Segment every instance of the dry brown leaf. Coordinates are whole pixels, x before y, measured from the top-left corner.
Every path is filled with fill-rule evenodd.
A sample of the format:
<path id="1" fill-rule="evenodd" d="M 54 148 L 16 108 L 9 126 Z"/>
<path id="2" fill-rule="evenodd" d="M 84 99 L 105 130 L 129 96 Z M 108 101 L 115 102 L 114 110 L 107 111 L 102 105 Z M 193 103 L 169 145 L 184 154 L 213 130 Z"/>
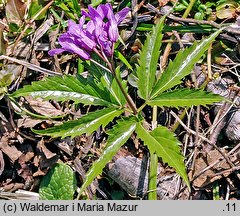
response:
<path id="1" fill-rule="evenodd" d="M 9 144 L 9 139 L 7 137 L 3 136 L 0 141 L 0 148 L 2 151 L 3 152 L 10 158 L 12 162 L 15 162 L 22 154 L 22 152 L 18 150 L 15 146 L 12 145 L 11 147 Z"/>
<path id="2" fill-rule="evenodd" d="M 21 24 L 24 18 L 25 13 L 26 9 L 27 8 L 25 2 L 21 0 L 8 0 L 5 7 L 6 13 L 6 17 L 9 23 L 15 23 L 19 25 Z"/>
<path id="3" fill-rule="evenodd" d="M 20 150 L 24 153 L 19 157 L 19 163 L 22 164 L 28 162 L 33 158 L 35 154 L 33 149 L 31 145 L 29 144 L 25 144 L 24 146 L 23 144 L 19 150 Z"/>
<path id="4" fill-rule="evenodd" d="M 33 98 L 29 96 L 25 97 L 25 98 L 34 111 L 42 115 L 50 117 L 56 116 L 63 115 L 63 113 L 62 111 L 55 108 L 49 101 L 45 101 L 41 98 L 39 98 L 33 99 Z"/>
<path id="5" fill-rule="evenodd" d="M 47 148 L 45 145 L 44 140 L 43 139 L 39 141 L 37 145 L 37 146 L 44 155 L 45 155 L 46 159 L 49 159 L 57 155 L 55 154 L 57 153 L 53 153 L 49 150 Z"/>
<path id="6" fill-rule="evenodd" d="M 33 119 L 27 116 L 23 116 L 23 118 L 17 120 L 17 126 L 18 128 L 22 127 L 27 128 L 31 128 L 35 127 L 35 126 L 43 121 L 44 120 L 37 119 Z"/>
<path id="7" fill-rule="evenodd" d="M 224 176 L 220 175 L 216 175 L 216 173 L 226 170 L 230 168 L 230 165 L 224 160 L 222 160 L 222 161 L 210 169 L 205 172 L 196 179 L 193 182 L 193 186 L 196 187 L 201 188 L 199 187 L 204 187 L 212 183 L 217 180 L 221 179 Z M 195 166 L 195 170 L 194 175 L 196 176 L 204 169 L 215 162 L 216 161 L 223 157 L 222 156 L 217 150 L 213 150 L 209 152 L 208 152 L 206 157 L 205 157 L 201 154 L 199 154 L 197 160 L 196 158 Z M 230 173 L 231 172 L 227 172 L 223 174 L 225 177 L 229 175 Z"/>

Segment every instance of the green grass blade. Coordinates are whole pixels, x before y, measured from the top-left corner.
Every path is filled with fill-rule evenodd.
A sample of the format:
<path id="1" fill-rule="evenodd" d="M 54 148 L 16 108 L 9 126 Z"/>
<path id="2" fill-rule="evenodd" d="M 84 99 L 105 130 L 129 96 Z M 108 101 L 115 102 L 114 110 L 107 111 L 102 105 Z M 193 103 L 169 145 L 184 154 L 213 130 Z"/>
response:
<path id="1" fill-rule="evenodd" d="M 32 131 L 38 134 L 45 135 L 46 135 L 54 137 L 61 137 L 63 138 L 69 136 L 73 137 L 78 136 L 85 133 L 90 134 L 101 126 L 105 127 L 106 125 L 116 117 L 117 117 L 122 114 L 123 110 L 122 109 L 110 108 L 106 108 L 104 109 L 89 113 L 86 115 L 77 120 L 68 121 L 63 123 L 64 124 L 59 125 L 43 130 L 34 130 Z"/>
<path id="2" fill-rule="evenodd" d="M 112 158 L 117 152 L 124 143 L 129 139 L 131 135 L 134 131 L 136 127 L 137 122 L 136 122 L 135 118 L 127 118 L 129 119 L 124 119 L 117 122 L 117 123 L 108 133 L 109 137 L 107 143 L 107 144 L 102 154 L 97 161 L 94 162 L 92 166 L 89 170 L 86 175 L 86 178 L 80 190 L 79 195 L 80 196 L 82 192 L 86 189 L 97 176 L 97 175 L 101 174 L 103 169 L 108 162 L 112 160 Z"/>
<path id="3" fill-rule="evenodd" d="M 182 177 L 186 184 L 190 187 L 188 177 L 186 173 L 186 172 L 183 155 L 181 154 L 179 145 L 180 143 L 176 138 L 173 133 L 169 131 L 166 127 L 160 126 L 159 126 L 155 129 L 153 131 L 149 132 L 143 127 L 141 123 L 138 123 L 136 129 L 137 136 L 141 139 L 148 148 L 151 154 L 155 153 L 162 159 L 164 163 L 168 163 L 168 165 L 174 168 L 178 174 Z"/>
<path id="4" fill-rule="evenodd" d="M 139 62 L 139 66 L 138 64 L 136 73 L 137 71 L 138 82 L 137 80 L 138 88 L 138 93 L 140 97 L 146 100 L 148 99 L 155 83 L 156 79 L 156 75 L 157 65 L 158 65 L 160 52 L 161 42 L 163 36 L 162 31 L 165 19 L 165 17 L 163 17 L 157 25 L 153 27 L 153 29 L 152 33 L 147 35 L 147 38 L 144 44 L 140 53 Z"/>
<path id="5" fill-rule="evenodd" d="M 155 105 L 161 107 L 177 107 L 175 108 L 182 107 L 188 107 L 200 105 L 206 105 L 223 100 L 222 96 L 217 95 L 198 89 L 197 90 L 191 89 L 178 89 L 169 92 L 165 92 L 147 102 L 148 105 L 153 106 Z"/>
<path id="6" fill-rule="evenodd" d="M 212 42 L 218 35 L 221 31 L 221 30 L 218 31 L 212 34 L 206 39 L 202 40 L 200 43 L 196 43 L 190 47 L 182 51 L 179 51 L 174 61 L 170 61 L 168 66 L 166 70 L 162 75 L 155 85 L 151 94 L 151 98 L 155 97 L 166 90 L 167 90 L 175 86 L 180 83 L 182 78 L 190 74 L 194 66 L 194 64 L 198 62 L 201 57 L 209 47 Z"/>

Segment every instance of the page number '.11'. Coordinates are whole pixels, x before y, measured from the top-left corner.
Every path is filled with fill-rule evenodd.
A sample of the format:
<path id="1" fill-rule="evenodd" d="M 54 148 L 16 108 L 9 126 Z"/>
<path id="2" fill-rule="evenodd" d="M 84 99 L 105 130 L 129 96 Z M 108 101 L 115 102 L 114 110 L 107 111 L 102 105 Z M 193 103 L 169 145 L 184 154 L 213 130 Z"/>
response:
<path id="1" fill-rule="evenodd" d="M 235 212 L 236 210 L 236 203 L 227 203 L 226 205 L 226 209 L 222 210 L 224 211 L 231 212 Z"/>

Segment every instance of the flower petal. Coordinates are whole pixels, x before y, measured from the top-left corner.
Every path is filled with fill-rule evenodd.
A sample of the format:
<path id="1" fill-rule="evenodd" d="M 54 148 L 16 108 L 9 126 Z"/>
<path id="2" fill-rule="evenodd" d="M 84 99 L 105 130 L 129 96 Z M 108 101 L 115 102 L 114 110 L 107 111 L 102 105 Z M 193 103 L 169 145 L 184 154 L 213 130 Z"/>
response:
<path id="1" fill-rule="evenodd" d="M 90 58 L 90 54 L 84 50 L 80 48 L 75 44 L 73 43 L 64 42 L 61 44 L 64 50 L 74 54 L 74 53 L 78 55 L 84 60 L 89 60 Z"/>
<path id="2" fill-rule="evenodd" d="M 57 48 L 55 49 L 49 50 L 48 53 L 50 56 L 53 56 L 61 53 L 65 51 L 65 50 L 61 48 Z"/>
<path id="3" fill-rule="evenodd" d="M 109 39 L 113 42 L 116 42 L 119 36 L 118 31 L 117 25 L 117 21 L 114 15 L 112 7 L 109 3 L 107 5 L 106 3 L 107 15 L 108 22 L 106 24 L 107 26 Z"/>
<path id="4" fill-rule="evenodd" d="M 124 20 L 130 10 L 131 9 L 127 7 L 123 9 L 122 10 L 115 14 L 115 18 L 116 18 L 118 26 L 123 20 Z"/>

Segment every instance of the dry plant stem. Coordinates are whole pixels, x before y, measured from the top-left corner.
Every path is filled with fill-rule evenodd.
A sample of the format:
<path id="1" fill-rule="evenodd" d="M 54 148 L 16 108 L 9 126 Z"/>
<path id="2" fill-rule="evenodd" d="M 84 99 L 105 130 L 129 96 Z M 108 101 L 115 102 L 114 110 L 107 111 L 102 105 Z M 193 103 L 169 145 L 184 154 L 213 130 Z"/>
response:
<path id="1" fill-rule="evenodd" d="M 200 138 L 204 141 L 210 144 L 211 146 L 212 144 L 214 148 L 222 155 L 231 167 L 234 167 L 234 165 L 226 155 L 222 152 L 220 148 L 210 141 L 210 140 L 203 136 L 199 134 L 199 138 Z M 184 128 L 186 131 L 196 136 L 196 132 L 187 127 L 179 118 L 173 111 L 170 111 L 170 114 L 174 116 Z"/>
<path id="2" fill-rule="evenodd" d="M 192 163 L 191 170 L 192 171 L 191 174 L 194 175 L 195 162 L 197 157 L 197 154 L 199 146 L 199 129 L 200 121 L 199 123 L 200 115 L 200 106 L 197 106 L 197 111 L 196 109 L 197 114 L 196 119 L 196 127 L 195 125 L 196 129 L 195 143 L 194 150 L 194 154 Z M 191 178 L 193 177 L 192 175 Z"/>
<path id="3" fill-rule="evenodd" d="M 231 109 L 237 101 L 239 98 L 240 97 L 236 96 L 233 101 L 229 107 L 225 112 L 219 119 L 216 123 L 211 126 L 204 135 L 208 134 L 210 132 L 224 119 L 227 114 Z"/>
<path id="4" fill-rule="evenodd" d="M 171 14 L 170 14 L 166 17 L 172 20 L 181 23 L 179 22 L 184 22 L 189 24 L 194 23 L 200 25 L 209 25 L 215 28 L 219 29 L 223 27 L 223 31 L 232 34 L 240 35 L 240 30 L 236 28 L 229 26 L 225 26 L 225 27 L 213 21 L 199 20 L 194 19 L 190 18 L 182 17 L 177 17 Z M 146 4 L 148 5 L 146 6 L 150 11 L 154 11 L 156 13 L 160 15 L 166 15 L 160 12 L 160 11 L 150 4 Z M 222 34 L 218 36 L 222 36 L 229 39 L 230 41 L 233 40 L 236 42 L 235 38 L 229 36 L 229 35 Z"/>
<path id="5" fill-rule="evenodd" d="M 211 62 L 212 54 L 211 56 L 212 46 L 212 42 L 209 48 L 208 47 L 207 61 L 207 65 L 208 77 L 207 75 L 208 80 L 212 80 L 212 73 L 211 66 Z"/>
<path id="6" fill-rule="evenodd" d="M 211 130 L 209 138 L 212 143 L 216 143 L 218 138 L 221 131 L 224 127 L 225 126 L 225 122 L 222 117 L 224 114 L 224 116 L 229 112 L 225 112 L 229 110 L 230 104 L 228 103 L 224 103 L 222 107 L 219 111 L 220 115 L 216 115 L 222 119 L 222 121 L 218 121 L 218 118 L 216 118 L 217 124 L 213 124 L 216 126 Z M 211 150 L 212 148 L 212 146 L 207 146 L 207 150 Z"/>
<path id="7" fill-rule="evenodd" d="M 4 59 L 10 61 L 11 61 L 24 66 L 32 70 L 44 73 L 45 74 L 55 76 L 53 75 L 61 76 L 62 74 L 46 69 L 30 63 L 25 61 L 19 60 L 18 59 L 3 55 L 0 55 L 0 59 Z"/>
<path id="8" fill-rule="evenodd" d="M 172 43 L 168 43 L 164 51 L 164 53 L 162 59 L 161 65 L 163 69 L 165 69 L 167 64 L 168 57 L 170 53 L 172 45 Z M 182 17 L 185 18 L 188 16 L 196 0 L 192 0 L 185 11 Z M 170 40 L 174 40 L 175 38 L 175 37 L 173 34 L 170 38 Z"/>
<path id="9" fill-rule="evenodd" d="M 13 53 L 19 41 L 20 41 L 24 34 L 27 30 L 32 24 L 40 14 L 47 10 L 54 2 L 53 0 L 51 1 L 40 10 L 28 23 L 25 27 L 23 31 L 21 33 L 16 40 L 16 41 L 13 47 L 12 52 Z"/>

